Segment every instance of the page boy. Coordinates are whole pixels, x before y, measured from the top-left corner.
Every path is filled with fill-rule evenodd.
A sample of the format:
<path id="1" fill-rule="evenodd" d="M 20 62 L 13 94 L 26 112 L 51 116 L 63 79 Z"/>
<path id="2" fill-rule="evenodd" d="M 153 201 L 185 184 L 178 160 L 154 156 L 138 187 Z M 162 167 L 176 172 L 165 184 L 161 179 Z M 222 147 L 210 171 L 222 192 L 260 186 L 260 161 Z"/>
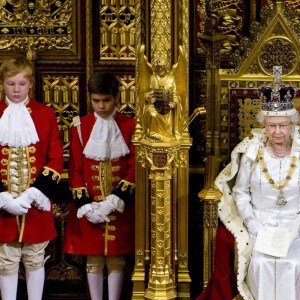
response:
<path id="1" fill-rule="evenodd" d="M 0 285 L 2 300 L 16 300 L 19 264 L 21 260 L 25 266 L 28 300 L 41 300 L 42 296 L 45 276 L 44 264 L 45 249 L 51 239 L 55 239 L 56 233 L 51 205 L 51 199 L 63 168 L 63 155 L 55 113 L 52 109 L 29 98 L 28 93 L 34 82 L 32 65 L 26 58 L 19 56 L 3 62 L 0 68 L 0 81 L 6 96 L 0 103 Z"/>
<path id="2" fill-rule="evenodd" d="M 108 292 L 110 300 L 118 300 L 121 294 L 125 261 L 124 254 L 134 253 L 134 206 L 133 195 L 135 176 L 135 149 L 131 141 L 135 128 L 134 119 L 116 111 L 116 104 L 119 98 L 119 85 L 117 79 L 109 73 L 94 73 L 89 80 L 88 87 L 94 112 L 84 117 L 72 127 L 69 164 L 69 183 L 72 190 L 74 200 L 71 204 L 65 237 L 65 243 L 64 250 L 69 253 L 87 255 L 87 277 L 92 300 L 101 300 L 103 296 L 103 271 L 105 264 L 108 271 Z"/>

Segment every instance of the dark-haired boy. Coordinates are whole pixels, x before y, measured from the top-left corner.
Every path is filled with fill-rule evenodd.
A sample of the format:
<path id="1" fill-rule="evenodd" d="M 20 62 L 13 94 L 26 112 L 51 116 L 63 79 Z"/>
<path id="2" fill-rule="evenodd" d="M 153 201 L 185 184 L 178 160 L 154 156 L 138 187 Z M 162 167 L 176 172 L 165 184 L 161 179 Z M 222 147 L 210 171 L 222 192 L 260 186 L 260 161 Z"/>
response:
<path id="1" fill-rule="evenodd" d="M 101 300 L 103 296 L 103 271 L 105 264 L 108 270 L 108 291 L 110 300 L 118 300 L 121 294 L 125 261 L 124 255 L 134 252 L 134 206 L 133 197 L 135 177 L 135 153 L 134 146 L 131 141 L 135 128 L 134 119 L 116 111 L 116 104 L 119 98 L 119 85 L 117 79 L 109 73 L 94 73 L 89 80 L 88 87 L 94 112 L 84 117 L 72 128 L 70 149 L 69 170 L 69 182 L 72 192 L 74 201 L 71 203 L 65 238 L 64 250 L 68 253 L 87 255 L 87 276 L 92 300 Z"/>

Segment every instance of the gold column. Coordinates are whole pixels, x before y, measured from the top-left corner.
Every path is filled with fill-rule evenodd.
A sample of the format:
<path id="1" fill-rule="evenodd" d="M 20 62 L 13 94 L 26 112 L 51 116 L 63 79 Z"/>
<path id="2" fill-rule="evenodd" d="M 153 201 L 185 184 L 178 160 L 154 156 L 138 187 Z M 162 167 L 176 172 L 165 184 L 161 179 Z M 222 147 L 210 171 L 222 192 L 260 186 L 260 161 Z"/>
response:
<path id="1" fill-rule="evenodd" d="M 207 115 L 211 118 L 207 118 L 206 149 L 207 156 L 211 155 L 212 153 L 219 157 L 220 155 L 220 117 L 219 119 L 220 111 L 220 107 L 219 82 L 219 67 L 220 53 L 221 43 L 224 39 L 224 36 L 219 34 L 210 36 L 205 35 L 201 35 L 201 39 L 205 42 L 207 48 L 206 51 L 206 78 L 208 83 L 207 88 L 207 98 L 206 105 Z"/>
<path id="2" fill-rule="evenodd" d="M 178 231 L 177 235 L 178 243 L 178 251 L 177 258 L 178 262 L 177 281 L 177 285 L 178 299 L 190 299 L 190 284 L 191 280 L 189 275 L 188 264 L 188 205 L 189 183 L 189 149 L 192 143 L 183 143 L 180 148 L 179 155 L 178 177 L 179 179 L 177 184 L 178 188 L 177 201 L 177 211 L 174 211 L 178 217 Z"/>
<path id="3" fill-rule="evenodd" d="M 142 132 L 141 121 L 142 114 L 140 100 L 139 85 L 137 84 L 136 87 L 136 109 L 135 114 L 136 124 L 135 133 L 133 139 L 136 149 L 136 178 L 138 178 L 136 186 L 135 195 L 136 200 L 135 203 L 135 212 L 136 219 L 135 221 L 137 225 L 135 231 L 135 264 L 132 277 L 133 289 L 132 300 L 143 300 L 146 288 L 145 275 L 145 263 L 146 258 L 144 254 L 148 253 L 147 259 L 149 262 L 149 250 L 147 251 L 148 230 L 146 230 L 147 224 L 150 223 L 146 221 L 148 204 L 148 195 L 145 191 L 147 183 L 145 168 L 145 158 L 143 154 L 138 151 L 141 148 L 139 139 Z M 144 1 L 136 1 L 136 32 L 135 36 L 136 54 L 142 43 L 142 5 L 144 5 Z M 139 68 L 139 62 L 136 58 L 136 67 L 135 71 L 136 77 L 136 82 L 140 79 Z"/>
<path id="4" fill-rule="evenodd" d="M 149 179 L 150 179 L 151 225 L 150 233 L 151 235 L 151 259 L 148 288 L 145 293 L 145 299 L 175 299 L 176 297 L 172 275 L 172 264 L 171 259 L 172 247 L 171 243 L 172 233 L 171 229 L 172 201 L 171 190 L 172 192 L 172 179 L 174 156 L 176 153 L 170 144 L 169 148 L 166 144 L 163 148 L 157 147 L 153 147 L 151 144 L 151 154 L 147 156 L 150 170 Z M 156 165 L 156 162 L 161 162 L 163 161 L 167 164 L 163 167 Z"/>
<path id="5" fill-rule="evenodd" d="M 137 27 L 136 38 L 137 59 L 136 66 L 136 129 L 133 141 L 136 147 L 136 176 L 137 180 L 136 195 L 136 259 L 133 276 L 133 294 L 132 299 L 159 299 L 163 300 L 179 298 L 184 299 L 190 299 L 190 280 L 188 266 L 188 182 L 189 169 L 188 155 L 191 142 L 188 131 L 189 117 L 188 112 L 189 104 L 188 93 L 189 13 L 189 0 L 176 0 L 176 4 L 169 0 L 147 0 L 145 5 L 150 9 L 146 13 L 145 20 L 149 20 L 150 28 L 150 35 L 146 35 L 145 46 L 141 42 L 141 36 L 142 28 Z M 139 10 L 142 4 L 138 3 L 136 24 L 142 24 Z M 158 71 L 156 61 L 163 62 L 164 73 Z M 163 107 L 167 106 L 171 103 L 168 110 L 162 112 L 159 105 L 163 103 Z M 152 59 L 149 64 L 146 54 Z M 175 26 L 174 31 L 171 30 L 171 23 Z M 172 65 L 173 58 L 178 62 Z M 172 95 L 167 98 L 159 95 Z M 179 36 L 171 37 L 174 33 Z M 149 48 L 151 53 L 146 53 Z"/>
<path id="6" fill-rule="evenodd" d="M 214 181 L 219 172 L 219 167 L 220 159 L 215 156 L 209 156 L 205 162 L 205 184 L 203 190 L 200 191 L 198 195 L 202 206 L 203 216 L 203 243 L 204 247 L 203 256 L 203 284 L 204 288 L 206 287 L 213 270 L 213 259 L 214 251 L 215 243 L 214 245 L 218 224 L 218 204 L 220 201 L 222 195 L 220 191 L 214 186 Z"/>

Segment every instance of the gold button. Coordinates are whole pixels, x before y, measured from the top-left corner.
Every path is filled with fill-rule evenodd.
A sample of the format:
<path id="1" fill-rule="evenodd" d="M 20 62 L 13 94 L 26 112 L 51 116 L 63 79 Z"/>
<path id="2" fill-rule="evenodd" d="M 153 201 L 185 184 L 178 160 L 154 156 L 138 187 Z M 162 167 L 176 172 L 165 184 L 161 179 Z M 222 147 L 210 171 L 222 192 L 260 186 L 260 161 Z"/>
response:
<path id="1" fill-rule="evenodd" d="M 2 159 L 1 162 L 2 165 L 7 165 L 8 164 L 8 160 L 6 159 Z"/>
<path id="2" fill-rule="evenodd" d="M 29 148 L 28 146 L 28 151 L 31 153 L 35 153 L 36 151 L 36 150 L 35 146 L 30 146 Z"/>
<path id="3" fill-rule="evenodd" d="M 36 161 L 36 157 L 32 156 L 31 158 L 30 156 L 30 161 L 31 163 L 35 163 Z"/>
<path id="4" fill-rule="evenodd" d="M 7 148 L 3 148 L 2 150 L 2 154 L 6 155 L 9 154 L 9 149 Z"/>

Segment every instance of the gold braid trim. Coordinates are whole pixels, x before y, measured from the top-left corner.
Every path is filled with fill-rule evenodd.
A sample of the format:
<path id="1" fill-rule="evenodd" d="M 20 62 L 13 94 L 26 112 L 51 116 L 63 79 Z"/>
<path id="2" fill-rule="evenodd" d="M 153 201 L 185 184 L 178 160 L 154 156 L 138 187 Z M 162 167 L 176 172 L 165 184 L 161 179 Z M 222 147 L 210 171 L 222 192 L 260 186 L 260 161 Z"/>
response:
<path id="1" fill-rule="evenodd" d="M 59 173 L 55 170 L 46 166 L 45 165 L 43 172 L 41 173 L 45 176 L 49 176 L 50 171 L 54 172 L 53 173 L 52 178 L 52 180 L 57 181 L 58 184 L 61 178 L 61 177 L 60 173 Z"/>
<path id="2" fill-rule="evenodd" d="M 25 220 L 26 214 L 23 215 L 19 217 L 23 218 L 22 219 L 21 224 L 21 228 L 19 230 L 19 242 L 20 242 L 22 241 L 25 227 Z"/>
<path id="3" fill-rule="evenodd" d="M 121 186 L 121 191 L 123 192 L 128 190 L 129 187 L 130 189 L 130 194 L 132 194 L 133 190 L 134 190 L 136 185 L 135 184 L 125 180 L 121 180 L 118 185 L 117 188 Z"/>
<path id="4" fill-rule="evenodd" d="M 89 195 L 88 191 L 86 187 L 81 187 L 79 188 L 70 188 L 70 189 L 72 192 L 73 199 L 77 199 L 75 198 L 81 199 L 83 194 L 83 191 L 85 191 L 85 194 L 88 198 L 89 196 Z"/>

